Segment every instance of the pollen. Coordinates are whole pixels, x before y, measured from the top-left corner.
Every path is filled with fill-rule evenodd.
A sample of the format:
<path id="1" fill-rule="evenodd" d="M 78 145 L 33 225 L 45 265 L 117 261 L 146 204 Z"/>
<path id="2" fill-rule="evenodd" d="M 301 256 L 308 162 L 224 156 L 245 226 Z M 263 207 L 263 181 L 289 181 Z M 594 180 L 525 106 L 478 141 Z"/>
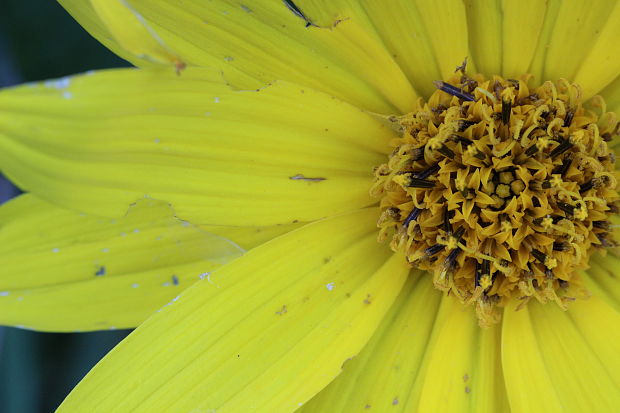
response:
<path id="1" fill-rule="evenodd" d="M 619 131 L 617 119 L 599 96 L 583 104 L 579 86 L 562 79 L 531 88 L 529 75 L 519 79 L 485 78 L 480 75 L 468 76 L 463 69 L 448 82 L 434 82 L 439 89 L 427 101 L 419 100 L 415 112 L 389 119 L 401 135 L 391 143 L 393 150 L 386 163 L 377 167 L 371 194 L 380 200 L 379 240 L 389 240 L 393 251 L 402 252 L 411 266 L 430 272 L 435 287 L 457 297 L 463 304 L 475 306 L 480 326 L 489 326 L 499 321 L 502 307 L 514 300 L 522 307 L 533 299 L 543 303 L 554 302 L 565 310 L 569 302 L 588 295 L 577 271 L 587 269 L 590 255 L 617 245 L 612 236 L 610 217 L 620 210 L 614 154 L 609 143 Z"/>

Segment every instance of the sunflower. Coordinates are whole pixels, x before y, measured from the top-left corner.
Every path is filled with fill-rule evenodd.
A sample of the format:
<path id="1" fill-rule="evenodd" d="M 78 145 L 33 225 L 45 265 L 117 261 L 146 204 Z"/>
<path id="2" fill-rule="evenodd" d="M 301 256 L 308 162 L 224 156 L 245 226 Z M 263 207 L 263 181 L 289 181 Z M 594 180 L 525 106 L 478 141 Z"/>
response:
<path id="1" fill-rule="evenodd" d="M 420 412 L 611 412 L 620 406 L 620 287 L 615 270 L 620 263 L 614 236 L 620 206 L 614 157 L 620 107 L 620 63 L 616 46 L 620 33 L 620 5 L 614 1 L 329 1 L 61 0 L 62 4 L 96 39 L 140 68 L 102 71 L 8 89 L 0 92 L 0 164 L 4 173 L 28 193 L 2 206 L 0 322 L 49 332 L 139 327 L 88 374 L 58 411 L 300 412 L 403 411 Z"/>

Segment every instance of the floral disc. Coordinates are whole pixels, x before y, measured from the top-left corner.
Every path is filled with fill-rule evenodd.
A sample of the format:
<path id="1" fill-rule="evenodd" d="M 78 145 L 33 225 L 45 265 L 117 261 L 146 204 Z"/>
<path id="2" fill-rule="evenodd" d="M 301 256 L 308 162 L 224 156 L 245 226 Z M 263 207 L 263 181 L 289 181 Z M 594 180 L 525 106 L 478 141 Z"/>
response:
<path id="1" fill-rule="evenodd" d="M 528 87 L 529 75 L 517 80 L 495 76 L 489 80 L 480 75 L 468 76 L 462 66 L 460 74 L 447 82 L 435 82 L 439 89 L 425 102 L 420 101 L 415 112 L 389 119 L 401 130 L 401 137 L 391 143 L 394 148 L 387 162 L 375 169 L 375 184 L 370 192 L 379 199 L 382 213 L 378 223 L 381 241 L 391 237 L 391 249 L 404 253 L 410 265 L 432 272 L 435 287 L 454 295 L 464 303 L 475 304 L 480 324 L 486 327 L 500 320 L 498 308 L 512 300 L 518 300 L 524 304 L 532 297 L 542 302 L 553 301 L 565 309 L 568 302 L 586 294 L 575 270 L 587 268 L 588 258 L 595 250 L 616 245 L 612 237 L 610 216 L 618 212 L 620 205 L 614 155 L 608 144 L 618 132 L 618 122 L 614 114 L 606 112 L 603 100 L 596 97 L 587 108 L 582 105 L 580 87 L 563 79 L 554 83 L 549 81 L 536 88 Z"/>

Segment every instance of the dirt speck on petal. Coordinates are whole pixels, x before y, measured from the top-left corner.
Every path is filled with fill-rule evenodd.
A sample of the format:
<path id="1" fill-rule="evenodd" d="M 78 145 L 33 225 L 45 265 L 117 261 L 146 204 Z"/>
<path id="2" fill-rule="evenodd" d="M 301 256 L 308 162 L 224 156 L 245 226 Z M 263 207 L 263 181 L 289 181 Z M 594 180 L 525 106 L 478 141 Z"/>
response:
<path id="1" fill-rule="evenodd" d="M 306 177 L 302 174 L 296 174 L 296 175 L 289 177 L 289 179 L 294 180 L 298 180 L 312 182 L 319 182 L 327 179 L 323 177 Z"/>

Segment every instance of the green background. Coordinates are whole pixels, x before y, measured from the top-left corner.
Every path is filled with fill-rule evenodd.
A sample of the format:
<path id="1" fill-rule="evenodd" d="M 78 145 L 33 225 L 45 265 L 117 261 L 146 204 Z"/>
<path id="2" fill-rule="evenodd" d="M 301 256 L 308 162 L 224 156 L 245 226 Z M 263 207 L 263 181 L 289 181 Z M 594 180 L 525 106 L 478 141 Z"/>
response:
<path id="1" fill-rule="evenodd" d="M 128 331 L 112 331 L 76 334 L 62 334 L 40 333 L 12 328 L 0 327 L 0 413 L 31 413 L 52 412 L 89 369 L 119 341 L 127 335 Z M 25 82 L 57 77 L 94 69 L 127 66 L 126 62 L 118 58 L 89 36 L 56 2 L 48 0 L 0 0 L 0 86 L 4 87 Z M 0 202 L 4 202 L 20 192 L 0 176 Z"/>

